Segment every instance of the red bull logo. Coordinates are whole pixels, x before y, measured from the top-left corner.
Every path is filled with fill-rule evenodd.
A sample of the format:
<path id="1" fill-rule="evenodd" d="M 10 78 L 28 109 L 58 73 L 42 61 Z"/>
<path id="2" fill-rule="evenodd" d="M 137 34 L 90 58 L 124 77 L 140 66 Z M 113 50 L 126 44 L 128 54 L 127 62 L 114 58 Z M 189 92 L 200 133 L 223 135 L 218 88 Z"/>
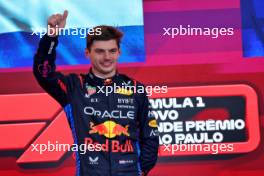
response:
<path id="1" fill-rule="evenodd" d="M 131 143 L 131 140 L 126 140 L 125 143 L 121 144 L 119 141 L 115 140 L 108 141 L 110 140 L 106 139 L 105 143 L 101 144 L 98 143 L 93 141 L 92 138 L 85 138 L 85 141 L 84 141 L 87 146 L 89 145 L 93 145 L 93 147 L 101 150 L 94 150 L 97 151 L 102 151 L 106 152 L 110 151 L 109 148 L 109 143 L 110 141 L 112 145 L 111 146 L 111 152 L 134 152 L 133 147 Z"/>
<path id="2" fill-rule="evenodd" d="M 96 125 L 95 126 L 93 122 L 90 122 L 90 126 L 91 130 L 90 129 L 89 134 L 99 133 L 97 134 L 102 135 L 103 135 L 108 138 L 113 138 L 117 136 L 123 135 L 127 136 L 131 136 L 130 135 L 128 132 L 129 125 L 126 125 L 124 128 L 122 125 L 118 124 L 113 121 L 104 121 L 106 122 Z"/>

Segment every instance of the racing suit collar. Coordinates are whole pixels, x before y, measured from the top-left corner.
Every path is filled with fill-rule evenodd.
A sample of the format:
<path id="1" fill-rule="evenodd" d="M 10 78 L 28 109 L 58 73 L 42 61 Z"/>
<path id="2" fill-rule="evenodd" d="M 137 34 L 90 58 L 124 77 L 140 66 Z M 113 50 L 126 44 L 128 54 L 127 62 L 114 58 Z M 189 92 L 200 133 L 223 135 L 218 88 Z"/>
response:
<path id="1" fill-rule="evenodd" d="M 116 69 L 116 72 L 114 76 L 107 78 L 101 78 L 97 76 L 92 72 L 92 68 L 90 68 L 88 75 L 89 78 L 97 85 L 106 85 L 104 86 L 110 85 L 115 82 L 116 82 L 119 75 L 118 71 Z"/>

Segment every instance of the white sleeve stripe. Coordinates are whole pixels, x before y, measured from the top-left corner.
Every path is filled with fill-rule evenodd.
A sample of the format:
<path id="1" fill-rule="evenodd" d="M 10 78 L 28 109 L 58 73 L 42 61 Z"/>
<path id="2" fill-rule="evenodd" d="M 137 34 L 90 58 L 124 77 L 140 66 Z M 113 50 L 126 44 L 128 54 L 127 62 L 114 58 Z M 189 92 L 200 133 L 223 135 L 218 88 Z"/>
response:
<path id="1" fill-rule="evenodd" d="M 51 54 L 54 46 L 55 44 L 55 42 L 53 40 L 50 45 L 50 47 L 48 51 L 48 54 Z"/>

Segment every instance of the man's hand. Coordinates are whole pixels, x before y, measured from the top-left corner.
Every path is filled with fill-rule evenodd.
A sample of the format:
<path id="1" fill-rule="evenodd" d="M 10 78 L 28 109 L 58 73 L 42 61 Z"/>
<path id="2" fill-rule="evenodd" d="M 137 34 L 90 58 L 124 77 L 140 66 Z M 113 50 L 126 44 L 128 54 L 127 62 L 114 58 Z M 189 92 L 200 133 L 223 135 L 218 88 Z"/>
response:
<path id="1" fill-rule="evenodd" d="M 68 11 L 66 9 L 63 14 L 55 14 L 49 17 L 48 22 L 48 27 L 47 32 L 48 36 L 52 37 L 56 37 L 58 34 L 59 30 L 64 28 L 66 24 L 66 20 L 68 15 Z"/>

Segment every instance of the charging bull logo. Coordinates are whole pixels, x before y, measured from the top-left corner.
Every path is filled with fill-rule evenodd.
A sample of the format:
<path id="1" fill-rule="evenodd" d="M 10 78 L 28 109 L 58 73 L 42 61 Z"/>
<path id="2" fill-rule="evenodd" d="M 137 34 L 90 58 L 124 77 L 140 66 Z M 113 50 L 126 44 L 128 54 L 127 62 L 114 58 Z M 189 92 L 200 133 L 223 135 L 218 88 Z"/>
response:
<path id="1" fill-rule="evenodd" d="M 89 134 L 99 133 L 97 134 L 102 135 L 103 135 L 108 138 L 114 138 L 114 137 L 122 135 L 122 134 L 126 136 L 130 136 L 130 134 L 128 132 L 129 125 L 126 125 L 124 128 L 122 125 L 118 124 L 113 121 L 104 121 L 106 122 L 96 125 L 95 126 L 93 122 L 90 122 L 90 126 L 91 130 L 90 129 Z"/>

